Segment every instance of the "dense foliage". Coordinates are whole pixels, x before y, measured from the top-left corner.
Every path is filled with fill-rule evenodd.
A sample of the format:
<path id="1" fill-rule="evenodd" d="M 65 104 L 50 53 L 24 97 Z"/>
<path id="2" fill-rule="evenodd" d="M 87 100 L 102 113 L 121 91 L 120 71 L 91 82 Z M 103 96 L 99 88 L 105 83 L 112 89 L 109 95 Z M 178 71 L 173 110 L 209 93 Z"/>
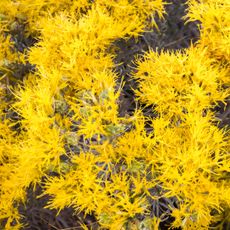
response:
<path id="1" fill-rule="evenodd" d="M 169 228 L 196 229 L 223 228 L 225 222 L 230 221 L 230 195 L 229 178 L 230 172 L 229 149 L 230 145 L 228 127 L 220 128 L 215 111 L 216 106 L 229 100 L 230 23 L 229 0 L 189 0 L 186 21 L 199 20 L 201 36 L 199 41 L 187 49 L 176 51 L 149 51 L 142 58 L 135 61 L 136 69 L 130 74 L 132 79 L 138 83 L 138 87 L 134 91 L 139 104 L 150 107 L 153 116 L 148 117 L 144 115 L 142 109 L 137 108 L 133 114 L 119 115 L 119 109 L 122 89 L 126 79 L 120 80 L 119 74 L 114 71 L 116 51 L 115 40 L 122 39 L 136 38 L 145 31 L 156 27 L 155 16 L 162 18 L 164 14 L 164 3 L 160 0 L 97 0 L 93 1 L 83 0 L 76 1 L 66 0 L 1 0 L 0 5 L 0 145 L 0 229 L 23 229 L 24 224 L 19 209 L 27 200 L 27 188 L 40 186 L 44 189 L 41 196 L 48 195 L 50 199 L 45 208 L 61 210 L 66 207 L 73 207 L 76 211 L 94 215 L 102 229 L 160 229 L 160 224 L 171 217 Z M 16 31 L 23 30 L 25 39 L 34 41 L 25 47 L 19 47 Z M 29 70 L 20 79 L 15 72 L 17 66 L 30 66 Z M 88 228 L 82 224 L 82 229 Z"/>

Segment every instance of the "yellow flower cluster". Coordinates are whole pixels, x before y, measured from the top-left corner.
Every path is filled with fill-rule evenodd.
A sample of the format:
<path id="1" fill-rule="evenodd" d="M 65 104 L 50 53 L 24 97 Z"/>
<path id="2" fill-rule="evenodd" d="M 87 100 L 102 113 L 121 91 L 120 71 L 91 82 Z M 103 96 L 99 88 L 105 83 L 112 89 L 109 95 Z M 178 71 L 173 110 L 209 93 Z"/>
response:
<path id="1" fill-rule="evenodd" d="M 158 53 L 151 51 L 144 55 L 143 60 L 137 62 L 137 72 L 134 77 L 139 83 L 139 87 L 136 91 L 139 100 L 148 106 L 152 106 L 158 117 L 150 121 L 153 129 L 153 138 L 156 142 L 152 156 L 154 168 L 157 175 L 156 180 L 165 191 L 164 197 L 176 197 L 178 201 L 177 207 L 171 208 L 171 214 L 175 219 L 171 227 L 180 227 L 184 229 L 209 229 L 212 225 L 219 229 L 223 228 L 223 219 L 229 218 L 229 206 L 230 202 L 229 195 L 230 190 L 228 174 L 230 169 L 229 158 L 229 130 L 221 130 L 215 126 L 218 122 L 213 109 L 221 102 L 225 104 L 229 97 L 229 49 L 230 45 L 229 16 L 226 11 L 229 7 L 228 1 L 208 1 L 189 1 L 189 20 L 198 20 L 202 23 L 200 28 L 201 38 L 196 45 L 184 50 L 172 52 L 164 51 Z"/>
<path id="2" fill-rule="evenodd" d="M 5 87 L 10 91 L 11 95 L 8 109 L 18 113 L 17 121 L 12 121 L 6 116 L 7 111 L 1 107 L 1 127 L 0 198 L 1 202 L 0 217 L 3 229 L 18 229 L 22 226 L 20 222 L 21 217 L 17 209 L 20 204 L 26 202 L 26 190 L 31 184 L 35 186 L 41 182 L 42 177 L 47 176 L 48 180 L 45 186 L 50 195 L 58 195 L 57 204 L 53 202 L 52 207 L 60 208 L 69 205 L 69 197 L 78 203 L 71 203 L 75 207 L 86 212 L 92 211 L 94 207 L 99 207 L 97 213 L 101 223 L 107 226 L 122 226 L 128 217 L 136 212 L 135 208 L 139 203 L 139 198 L 132 209 L 116 222 L 117 216 L 113 217 L 111 221 L 106 221 L 106 215 L 110 218 L 108 207 L 104 208 L 97 204 L 90 208 L 90 196 L 97 203 L 105 203 L 109 196 L 106 191 L 97 198 L 92 196 L 94 188 L 101 192 L 104 188 L 97 182 L 97 172 L 103 173 L 104 164 L 110 163 L 110 156 L 103 151 L 104 142 L 109 143 L 117 136 L 124 132 L 129 119 L 119 118 L 118 113 L 118 99 L 121 86 L 117 87 L 117 75 L 112 72 L 114 51 L 113 44 L 116 39 L 137 36 L 146 26 L 154 24 L 152 17 L 156 13 L 162 16 L 163 6 L 161 0 L 113 1 L 40 1 L 20 0 L 22 1 L 1 1 L 1 18 L 2 38 L 5 42 L 1 48 L 1 63 L 7 58 L 16 64 L 16 59 L 7 57 L 18 53 L 10 48 L 10 30 L 14 23 L 21 23 L 25 25 L 27 36 L 34 36 L 39 41 L 24 56 L 25 60 L 36 67 L 35 71 L 28 74 L 24 79 L 22 83 L 18 82 L 14 89 L 9 89 L 4 74 L 1 89 L 1 101 L 6 101 L 4 93 Z M 51 193 L 56 190 L 48 185 L 50 183 L 65 177 L 63 187 L 67 188 L 70 181 L 71 186 L 65 191 L 61 190 L 56 194 Z M 101 157 L 100 164 L 96 148 L 100 148 L 105 158 Z M 125 172 L 123 177 L 119 179 L 119 173 L 112 176 L 125 184 Z M 50 172 L 59 172 L 60 178 L 49 177 Z M 124 204 L 130 210 L 128 193 Z M 79 153 L 71 151 L 73 146 L 79 148 Z M 116 198 L 107 201 L 107 204 L 113 204 Z M 116 213 L 121 209 L 117 202 Z M 80 190 L 79 197 L 74 197 Z M 60 160 L 65 156 L 67 161 Z M 142 208 L 138 208 L 138 212 L 142 212 Z M 62 185 L 57 181 L 56 186 Z M 75 185 L 79 186 L 74 189 Z M 111 182 L 111 186 L 115 183 Z"/>
<path id="3" fill-rule="evenodd" d="M 97 0 L 93 1 L 83 0 L 78 1 L 64 0 L 2 0 L 0 4 L 0 74 L 0 165 L 0 227 L 7 230 L 24 228 L 18 207 L 26 202 L 26 192 L 29 187 L 40 185 L 43 189 L 41 196 L 48 195 L 50 199 L 46 207 L 60 210 L 71 205 L 76 211 L 94 215 L 102 229 L 144 229 L 148 230 L 159 229 L 160 224 L 165 218 L 174 217 L 170 227 L 188 229 L 206 229 L 218 223 L 220 228 L 229 216 L 230 194 L 229 179 L 230 166 L 228 150 L 230 146 L 227 129 L 219 129 L 215 118 L 214 107 L 229 98 L 229 39 L 228 16 L 223 10 L 228 8 L 227 0 L 189 1 L 188 20 L 201 20 L 201 41 L 186 50 L 158 53 L 151 51 L 145 54 L 143 60 L 137 60 L 137 70 L 132 76 L 139 84 L 135 93 L 140 103 L 153 107 L 152 112 L 156 114 L 155 118 L 145 117 L 141 110 L 136 110 L 133 115 L 121 117 L 119 113 L 119 103 L 123 82 L 118 82 L 118 75 L 114 72 L 115 40 L 123 38 L 137 37 L 150 26 L 157 26 L 153 18 L 157 14 L 162 18 L 164 11 L 162 0 Z M 19 53 L 14 47 L 10 32 L 16 24 L 24 24 L 26 36 L 34 36 L 38 42 L 25 53 Z M 14 82 L 13 88 L 7 80 L 10 75 L 9 64 L 27 61 L 36 68 L 25 76 L 22 82 Z M 161 215 L 153 210 L 154 204 L 162 202 L 166 211 Z M 10 113 L 17 114 L 17 119 L 11 118 Z"/>
<path id="4" fill-rule="evenodd" d="M 213 58 L 214 57 L 220 62 L 224 62 L 224 64 L 229 64 L 230 58 L 230 46 L 229 42 L 230 36 L 230 27 L 229 29 L 230 21 L 230 15 L 226 12 L 229 12 L 230 8 L 230 2 L 227 0 L 200 0 L 202 1 L 194 0 L 189 0 L 189 9 L 188 16 L 190 21 L 197 20 L 201 22 L 201 37 L 199 41 L 199 47 L 208 47 L 209 56 Z"/>
<path id="5" fill-rule="evenodd" d="M 144 61 L 138 61 L 138 71 L 135 75 L 139 82 L 139 89 L 136 93 L 140 100 L 148 105 L 157 105 L 156 110 L 157 112 L 167 114 L 171 118 L 176 117 L 182 119 L 189 113 L 197 111 L 201 112 L 204 110 L 216 105 L 218 101 L 224 101 L 229 92 L 229 89 L 222 87 L 225 79 L 227 78 L 225 69 L 216 68 L 216 61 L 208 57 L 208 49 L 202 49 L 198 47 L 191 47 L 186 50 L 178 51 L 174 52 L 164 51 L 160 53 L 152 52 L 152 51 L 144 55 Z"/>

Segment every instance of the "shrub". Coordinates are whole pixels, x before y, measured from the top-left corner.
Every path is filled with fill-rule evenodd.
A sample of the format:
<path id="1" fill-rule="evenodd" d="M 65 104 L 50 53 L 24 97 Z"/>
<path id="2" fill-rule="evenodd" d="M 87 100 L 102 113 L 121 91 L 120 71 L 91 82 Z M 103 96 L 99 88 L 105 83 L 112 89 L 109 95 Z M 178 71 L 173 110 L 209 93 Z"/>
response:
<path id="1" fill-rule="evenodd" d="M 137 107 L 132 115 L 119 116 L 119 107 L 125 79 L 120 80 L 118 74 L 114 71 L 116 51 L 115 40 L 122 39 L 137 38 L 142 32 L 157 26 L 154 20 L 155 16 L 163 17 L 165 3 L 160 0 L 115 1 L 111 0 L 82 1 L 25 0 L 15 1 L 7 0 L 0 3 L 0 26 L 1 30 L 0 65 L 1 80 L 0 85 L 0 186 L 0 221 L 2 229 L 20 229 L 24 227 L 19 207 L 27 202 L 27 188 L 41 186 L 43 190 L 41 196 L 48 195 L 49 200 L 45 208 L 61 210 L 71 206 L 75 211 L 94 215 L 102 229 L 158 229 L 163 221 L 171 218 L 169 227 L 187 229 L 207 229 L 211 227 L 221 227 L 229 218 L 229 133 L 227 128 L 219 128 L 214 108 L 221 103 L 225 104 L 229 96 L 229 42 L 228 17 L 224 12 L 228 7 L 227 1 L 189 1 L 189 9 L 187 17 L 191 20 L 201 20 L 201 38 L 198 43 L 185 50 L 175 51 L 150 51 L 136 61 L 136 68 L 131 77 L 138 85 L 134 92 L 139 104 L 150 107 L 153 117 L 146 117 L 141 109 Z M 36 43 L 22 48 L 18 47 L 18 37 L 14 32 L 21 28 L 26 40 L 33 38 Z M 21 81 L 14 72 L 15 66 L 29 64 L 30 68 Z"/>

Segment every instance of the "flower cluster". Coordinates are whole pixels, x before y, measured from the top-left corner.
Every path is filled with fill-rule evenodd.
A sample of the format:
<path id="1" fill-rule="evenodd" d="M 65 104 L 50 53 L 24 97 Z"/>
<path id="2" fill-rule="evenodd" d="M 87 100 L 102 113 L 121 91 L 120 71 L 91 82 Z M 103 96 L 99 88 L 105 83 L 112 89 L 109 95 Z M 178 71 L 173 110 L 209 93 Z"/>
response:
<path id="1" fill-rule="evenodd" d="M 189 1 L 189 9 L 187 18 L 201 21 L 201 38 L 196 44 L 185 50 L 175 51 L 147 52 L 141 60 L 136 60 L 137 67 L 131 78 L 139 84 L 134 91 L 139 104 L 150 107 L 154 116 L 146 117 L 141 109 L 136 109 L 132 114 L 121 116 L 119 112 L 121 93 L 125 79 L 119 80 L 119 75 L 114 72 L 116 51 L 115 41 L 122 39 L 136 38 L 147 29 L 157 26 L 154 20 L 154 16 L 164 17 L 164 3 L 160 0 L 97 0 L 93 1 L 83 0 L 78 1 L 64 0 L 2 0 L 0 4 L 0 142 L 0 227 L 7 230 L 24 228 L 19 208 L 27 201 L 27 188 L 41 186 L 43 190 L 41 196 L 48 195 L 49 200 L 45 208 L 61 210 L 72 205 L 75 211 L 94 215 L 101 229 L 158 229 L 165 220 L 172 219 L 167 227 L 189 229 L 208 229 L 208 227 L 221 227 L 229 217 L 230 193 L 229 180 L 229 140 L 227 128 L 221 129 L 215 116 L 215 107 L 220 103 L 225 104 L 229 94 L 229 41 L 228 16 L 225 12 L 229 6 L 226 0 Z M 17 37 L 13 32 L 22 27 L 27 40 L 32 38 L 36 41 L 31 46 L 21 50 L 17 48 Z M 11 67 L 19 64 L 32 66 L 22 79 L 18 79 Z"/>

